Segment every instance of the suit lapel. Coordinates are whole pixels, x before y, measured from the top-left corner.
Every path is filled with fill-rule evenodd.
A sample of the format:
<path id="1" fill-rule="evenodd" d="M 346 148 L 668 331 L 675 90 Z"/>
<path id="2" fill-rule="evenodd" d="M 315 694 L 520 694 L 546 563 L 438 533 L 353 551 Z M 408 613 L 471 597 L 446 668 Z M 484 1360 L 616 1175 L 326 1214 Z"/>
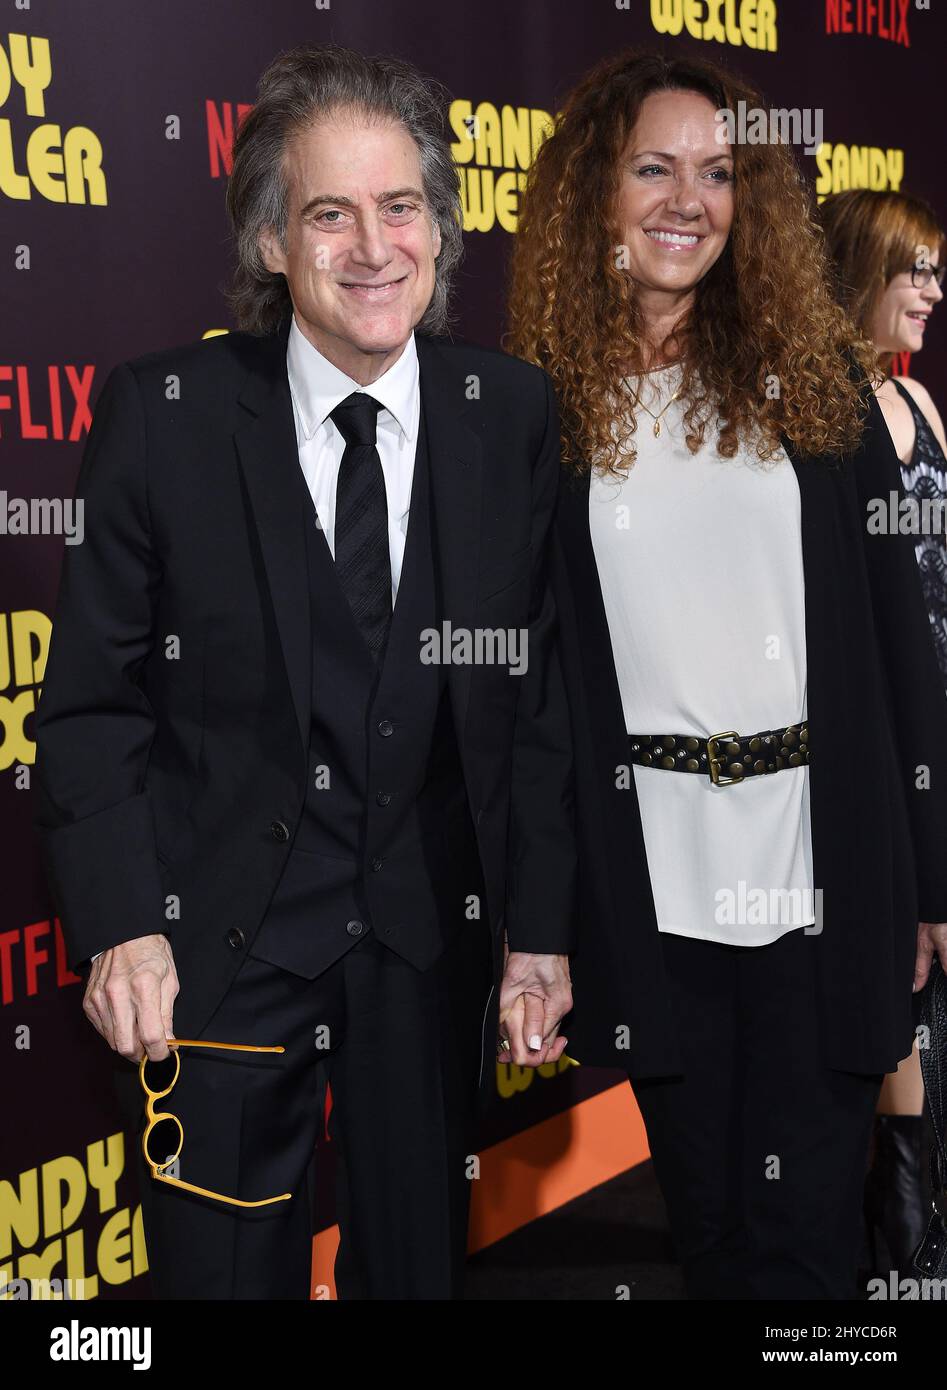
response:
<path id="1" fill-rule="evenodd" d="M 259 361 L 248 374 L 238 398 L 251 417 L 235 433 L 235 441 L 260 544 L 295 711 L 304 752 L 308 747 L 311 715 L 311 622 L 304 525 L 308 514 L 300 504 L 300 468 L 286 363 L 286 348 L 291 319 L 287 318 L 278 332 L 259 340 Z"/>
<path id="2" fill-rule="evenodd" d="M 417 334 L 421 401 L 427 435 L 435 560 L 441 588 L 441 620 L 449 620 L 453 628 L 474 628 L 479 557 L 482 481 L 482 451 L 479 439 L 461 418 L 469 406 L 465 379 L 449 361 L 449 355 L 434 341 Z M 452 663 L 447 669 L 458 742 L 462 749 L 470 691 L 471 667 Z"/>
<path id="3" fill-rule="evenodd" d="M 307 513 L 300 505 L 298 452 L 285 358 L 290 319 L 275 333 L 259 340 L 258 361 L 247 375 L 238 399 L 250 417 L 235 433 L 238 454 L 259 539 L 303 748 L 308 748 L 311 690 L 311 619 L 307 578 L 304 523 Z M 431 504 L 442 615 L 455 627 L 474 628 L 479 551 L 482 470 L 480 441 L 461 418 L 469 406 L 465 382 L 436 342 L 417 335 L 420 388 L 428 446 Z M 466 665 L 452 664 L 448 671 L 458 738 L 462 742 L 472 673 Z"/>

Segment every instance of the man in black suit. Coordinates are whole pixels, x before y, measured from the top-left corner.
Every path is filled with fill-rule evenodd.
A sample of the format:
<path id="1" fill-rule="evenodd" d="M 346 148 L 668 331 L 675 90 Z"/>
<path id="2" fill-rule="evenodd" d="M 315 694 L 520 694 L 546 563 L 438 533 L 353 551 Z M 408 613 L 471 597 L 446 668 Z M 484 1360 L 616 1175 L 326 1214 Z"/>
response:
<path id="1" fill-rule="evenodd" d="M 165 1120 L 148 1151 L 160 1169 L 143 1175 L 144 1224 L 154 1291 L 165 1298 L 306 1298 L 309 1294 L 311 1231 L 307 1177 L 329 1079 L 341 1239 L 335 1277 L 342 1297 L 446 1297 L 460 1292 L 478 1084 L 491 1074 L 494 1048 L 523 1065 L 557 1060 L 565 1045 L 557 1024 L 571 1006 L 568 977 L 574 871 L 570 743 L 546 569 L 546 541 L 558 483 L 559 433 L 551 384 L 541 371 L 496 352 L 439 342 L 461 237 L 458 180 L 445 136 L 443 93 L 405 64 L 334 49 L 302 48 L 274 61 L 236 141 L 228 201 L 239 257 L 233 301 L 242 332 L 124 364 L 112 371 L 99 400 L 76 491 L 85 499 L 86 541 L 67 553 L 37 727 L 38 825 L 73 967 L 92 963 L 83 1007 L 116 1052 L 145 1064 L 154 1091 L 178 1079 L 160 1106 L 182 1121 L 183 1145 Z M 176 1036 L 285 1050 L 281 1054 L 166 1047 Z"/>

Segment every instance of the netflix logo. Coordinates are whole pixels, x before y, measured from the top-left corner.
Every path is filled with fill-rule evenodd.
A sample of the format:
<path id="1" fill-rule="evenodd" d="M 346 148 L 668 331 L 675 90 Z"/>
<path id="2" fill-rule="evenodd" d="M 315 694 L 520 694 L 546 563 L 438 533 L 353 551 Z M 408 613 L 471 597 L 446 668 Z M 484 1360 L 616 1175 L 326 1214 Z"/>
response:
<path id="1" fill-rule="evenodd" d="M 910 0 L 826 0 L 826 34 L 864 34 L 881 38 L 910 47 L 907 18 Z"/>
<path id="2" fill-rule="evenodd" d="M 81 978 L 68 969 L 65 944 L 59 919 L 37 921 L 24 927 L 0 932 L 0 1006 L 6 1006 L 17 1000 L 38 995 L 41 987 L 59 988 L 82 983 Z"/>
<path id="3" fill-rule="evenodd" d="M 76 443 L 90 429 L 92 416 L 89 400 L 94 380 L 95 368 L 92 364 L 81 367 L 54 364 L 44 368 L 0 364 L 0 438 L 18 438 L 24 440 L 64 440 Z M 6 391 L 5 383 L 10 383 L 12 390 Z"/>
<path id="4" fill-rule="evenodd" d="M 218 105 L 208 98 L 205 103 L 205 112 L 208 146 L 210 176 L 215 179 L 232 172 L 232 150 L 235 133 L 244 117 L 252 108 L 251 104 L 223 102 Z"/>

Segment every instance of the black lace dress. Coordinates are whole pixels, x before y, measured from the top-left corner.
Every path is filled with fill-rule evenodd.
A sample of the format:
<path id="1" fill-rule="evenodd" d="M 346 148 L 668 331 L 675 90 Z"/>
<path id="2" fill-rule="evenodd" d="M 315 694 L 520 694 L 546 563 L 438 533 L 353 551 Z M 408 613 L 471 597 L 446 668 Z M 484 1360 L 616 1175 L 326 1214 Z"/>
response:
<path id="1" fill-rule="evenodd" d="M 934 501 L 947 499 L 947 458 L 925 416 L 908 390 L 892 377 L 892 382 L 911 410 L 915 422 L 916 436 L 910 463 L 901 463 L 901 474 L 905 494 L 916 499 L 919 506 L 926 499 Z M 918 536 L 915 548 L 941 672 L 947 687 L 947 547 L 943 533 Z"/>

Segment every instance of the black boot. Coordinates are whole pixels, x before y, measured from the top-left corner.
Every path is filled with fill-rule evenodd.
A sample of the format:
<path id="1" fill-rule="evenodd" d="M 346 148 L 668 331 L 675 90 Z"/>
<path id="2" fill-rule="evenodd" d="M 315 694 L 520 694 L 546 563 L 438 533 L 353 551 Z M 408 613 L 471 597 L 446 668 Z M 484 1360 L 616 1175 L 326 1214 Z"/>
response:
<path id="1" fill-rule="evenodd" d="M 874 1157 L 865 1181 L 864 1211 L 873 1275 L 885 1274 L 893 1267 L 902 1277 L 915 1274 L 912 1258 L 927 1226 L 923 1178 L 924 1152 L 922 1115 L 877 1115 L 874 1124 Z M 881 1232 L 890 1259 L 884 1266 L 877 1236 Z"/>

